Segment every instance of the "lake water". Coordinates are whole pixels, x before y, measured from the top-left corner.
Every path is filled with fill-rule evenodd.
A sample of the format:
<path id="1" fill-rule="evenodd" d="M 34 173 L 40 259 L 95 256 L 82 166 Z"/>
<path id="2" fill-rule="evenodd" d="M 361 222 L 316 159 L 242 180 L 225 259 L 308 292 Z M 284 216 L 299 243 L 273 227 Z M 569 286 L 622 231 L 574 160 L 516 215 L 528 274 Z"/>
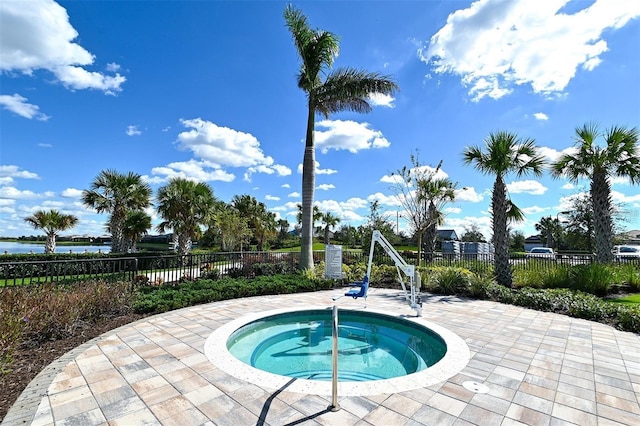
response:
<path id="1" fill-rule="evenodd" d="M 44 253 L 45 244 L 23 243 L 0 241 L 0 255 L 6 252 L 10 254 L 23 254 L 32 252 L 35 253 Z M 77 245 L 72 246 L 60 245 L 56 245 L 55 253 L 69 253 L 70 249 L 72 253 L 98 252 L 107 253 L 111 251 L 111 246 L 107 245 Z"/>

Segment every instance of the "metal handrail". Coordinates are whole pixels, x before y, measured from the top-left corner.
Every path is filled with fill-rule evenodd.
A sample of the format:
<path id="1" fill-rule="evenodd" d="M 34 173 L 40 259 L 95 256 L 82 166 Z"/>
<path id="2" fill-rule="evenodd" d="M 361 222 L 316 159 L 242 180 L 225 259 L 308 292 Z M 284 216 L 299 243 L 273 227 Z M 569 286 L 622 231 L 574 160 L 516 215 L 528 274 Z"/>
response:
<path id="1" fill-rule="evenodd" d="M 333 412 L 341 410 L 340 409 L 337 392 L 338 394 L 338 308 L 334 304 L 332 312 L 332 402 L 329 408 Z"/>

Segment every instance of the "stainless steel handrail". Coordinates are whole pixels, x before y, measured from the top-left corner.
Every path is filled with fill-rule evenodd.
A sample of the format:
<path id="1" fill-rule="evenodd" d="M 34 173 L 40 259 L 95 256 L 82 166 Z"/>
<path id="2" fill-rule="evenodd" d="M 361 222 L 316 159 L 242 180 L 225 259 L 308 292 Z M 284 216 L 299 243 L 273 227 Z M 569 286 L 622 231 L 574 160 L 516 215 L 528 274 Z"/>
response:
<path id="1" fill-rule="evenodd" d="M 332 411 L 339 411 L 340 407 L 338 401 L 338 328 L 338 308 L 334 304 L 332 312 L 332 402 L 329 408 Z"/>

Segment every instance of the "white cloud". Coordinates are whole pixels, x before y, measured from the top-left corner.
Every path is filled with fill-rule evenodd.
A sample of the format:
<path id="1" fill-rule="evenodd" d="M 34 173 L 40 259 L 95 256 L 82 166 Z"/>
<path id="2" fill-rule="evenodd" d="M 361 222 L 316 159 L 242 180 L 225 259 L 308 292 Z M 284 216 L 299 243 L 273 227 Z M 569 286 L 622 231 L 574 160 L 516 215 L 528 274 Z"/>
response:
<path id="1" fill-rule="evenodd" d="M 525 193 L 533 195 L 541 195 L 545 193 L 548 189 L 539 182 L 531 180 L 526 180 L 522 181 L 515 181 L 510 183 L 506 185 L 509 192 L 514 194 L 521 193 Z"/>
<path id="2" fill-rule="evenodd" d="M 41 121 L 47 121 L 50 117 L 40 111 L 38 106 L 26 102 L 28 99 L 16 93 L 12 95 L 0 95 L 0 105 L 4 105 L 4 108 L 17 114 L 25 118 L 30 119 L 34 118 Z"/>
<path id="3" fill-rule="evenodd" d="M 458 201 L 479 202 L 483 200 L 483 196 L 475 191 L 475 187 L 466 187 L 455 190 L 455 200 Z"/>
<path id="4" fill-rule="evenodd" d="M 51 197 L 55 195 L 53 192 L 48 191 L 41 194 L 35 193 L 33 191 L 27 190 L 21 191 L 14 187 L 4 186 L 0 188 L 0 198 L 12 199 L 15 200 L 20 199 L 24 200 L 29 199 L 36 199 L 48 197 Z"/>
<path id="5" fill-rule="evenodd" d="M 235 176 L 222 170 L 218 166 L 207 161 L 195 161 L 194 159 L 184 162 L 173 162 L 164 167 L 156 167 L 152 168 L 152 173 L 157 178 L 151 177 L 144 177 L 147 182 L 152 183 L 159 183 L 167 180 L 171 178 L 182 178 L 201 182 L 216 181 L 230 182 L 234 180 Z"/>
<path id="6" fill-rule="evenodd" d="M 280 197 L 270 195 L 266 195 L 265 198 L 266 200 L 273 201 L 279 201 L 280 199 Z"/>
<path id="7" fill-rule="evenodd" d="M 425 179 L 430 177 L 436 179 L 445 179 L 450 176 L 441 168 L 437 170 L 436 168 L 428 165 L 423 165 L 423 166 L 411 168 L 409 171 L 412 176 Z M 395 184 L 393 185 L 400 184 L 404 181 L 398 174 L 391 175 L 384 175 L 380 180 L 381 182 Z"/>
<path id="8" fill-rule="evenodd" d="M 633 195 L 626 195 L 617 191 L 613 190 L 611 192 L 611 196 L 612 200 L 616 203 L 631 203 L 640 202 L 640 193 Z"/>
<path id="9" fill-rule="evenodd" d="M 540 112 L 538 112 L 533 114 L 534 116 L 537 120 L 545 121 L 549 119 L 548 115 L 544 113 Z"/>
<path id="10" fill-rule="evenodd" d="M 558 206 L 554 206 L 554 210 L 561 211 L 570 211 L 574 209 L 574 200 L 581 197 L 589 195 L 588 191 L 582 192 L 572 194 L 568 196 L 562 197 L 560 198 Z"/>
<path id="11" fill-rule="evenodd" d="M 358 123 L 354 121 L 330 120 L 323 120 L 316 123 L 315 138 L 315 146 L 326 154 L 330 149 L 339 150 L 347 150 L 353 153 L 356 153 L 361 150 L 376 148 L 385 148 L 390 146 L 389 142 L 382 134 L 382 132 L 371 130 L 368 123 Z M 327 130 L 317 130 L 323 128 Z"/>
<path id="12" fill-rule="evenodd" d="M 4 207 L 9 206 L 11 206 L 15 204 L 15 200 L 11 199 L 1 199 L 0 197 L 0 206 Z"/>
<path id="13" fill-rule="evenodd" d="M 284 184 L 282 184 L 281 187 L 284 188 L 290 188 L 290 184 L 286 183 Z"/>
<path id="14" fill-rule="evenodd" d="M 383 106 L 391 108 L 395 108 L 394 101 L 395 100 L 393 96 L 377 93 L 371 93 L 368 97 L 370 103 L 374 106 Z"/>
<path id="15" fill-rule="evenodd" d="M 623 27 L 629 20 L 640 16 L 640 1 L 624 1 L 597 0 L 587 7 L 572 14 L 560 12 L 569 0 L 542 1 L 478 0 L 465 9 L 461 9 L 449 15 L 445 24 L 418 53 L 421 60 L 430 65 L 435 73 L 451 73 L 460 75 L 473 100 L 477 101 L 486 96 L 497 99 L 508 94 L 518 85 L 530 85 L 534 92 L 544 95 L 555 95 L 563 92 L 579 68 L 590 72 L 602 61 L 601 55 L 608 50 L 607 42 L 602 38 L 604 32 Z"/>
<path id="16" fill-rule="evenodd" d="M 286 166 L 275 164 L 273 158 L 265 155 L 260 147 L 260 143 L 253 135 L 217 125 L 211 122 L 197 118 L 190 120 L 181 120 L 182 125 L 192 130 L 181 132 L 178 136 L 178 144 L 181 149 L 192 151 L 196 157 L 201 159 L 212 167 L 220 169 L 225 166 L 230 167 L 247 167 L 244 179 L 250 181 L 252 173 L 259 173 L 276 174 L 280 176 L 288 176 L 292 171 Z"/>
<path id="17" fill-rule="evenodd" d="M 322 169 L 320 168 L 320 164 L 317 160 L 315 163 L 315 174 L 318 175 L 324 175 L 322 174 L 329 175 L 337 173 L 338 173 L 338 171 L 333 169 Z M 303 165 L 300 163 L 297 168 L 297 170 L 298 174 L 302 174 L 303 169 Z"/>
<path id="18" fill-rule="evenodd" d="M 362 221 L 363 217 L 355 211 L 364 208 L 368 206 L 368 201 L 360 198 L 351 198 L 346 201 L 327 200 L 315 201 L 314 205 L 318 206 L 321 212 L 331 212 L 335 214 L 343 221 Z"/>
<path id="19" fill-rule="evenodd" d="M 75 188 L 67 188 L 61 192 L 61 196 L 67 198 L 80 198 L 82 195 L 83 191 Z"/>
<path id="20" fill-rule="evenodd" d="M 293 192 L 288 195 L 289 198 L 298 198 L 300 197 L 300 193 L 298 192 Z"/>
<path id="21" fill-rule="evenodd" d="M 297 213 L 298 206 L 297 208 L 298 203 L 296 202 L 288 202 L 283 205 L 272 208 L 270 210 L 279 211 L 293 210 L 295 209 Z"/>
<path id="22" fill-rule="evenodd" d="M 444 209 L 444 212 L 448 214 L 458 214 L 462 212 L 462 209 L 457 207 L 448 207 Z"/>
<path id="23" fill-rule="evenodd" d="M 323 190 L 328 191 L 326 190 L 335 189 L 335 186 L 332 184 L 321 184 L 317 186 L 316 189 Z"/>
<path id="24" fill-rule="evenodd" d="M 40 147 L 46 148 L 50 148 L 54 146 L 52 144 L 44 143 L 38 143 L 37 145 Z"/>
<path id="25" fill-rule="evenodd" d="M 380 205 L 387 206 L 402 206 L 398 199 L 395 195 L 389 196 L 378 192 L 368 196 L 367 199 L 370 202 L 378 201 Z"/>
<path id="26" fill-rule="evenodd" d="M 465 228 L 469 228 L 471 224 L 475 224 L 488 242 L 492 236 L 492 221 L 490 216 L 467 216 L 465 217 L 445 217 L 445 223 L 441 228 L 454 228 L 459 237 L 462 237 L 465 233 Z"/>
<path id="27" fill-rule="evenodd" d="M 120 71 L 121 67 L 119 64 L 115 63 L 108 63 L 106 67 L 107 71 L 111 72 L 115 72 Z"/>
<path id="28" fill-rule="evenodd" d="M 560 188 L 567 190 L 572 190 L 576 187 L 571 183 L 566 183 Z"/>
<path id="29" fill-rule="evenodd" d="M 127 127 L 126 133 L 128 136 L 132 136 L 141 135 L 142 133 L 138 128 L 136 125 L 130 125 L 128 126 Z"/>
<path id="30" fill-rule="evenodd" d="M 565 149 L 561 151 L 558 151 L 552 148 L 546 147 L 538 147 L 538 153 L 546 158 L 550 162 L 554 162 L 560 159 L 561 156 L 565 154 L 575 154 L 578 150 L 574 147 L 570 147 Z"/>
<path id="31" fill-rule="evenodd" d="M 19 166 L 11 165 L 0 165 L 0 177 L 7 177 L 29 179 L 40 179 L 40 177 L 35 173 L 24 170 L 20 170 Z"/>
<path id="32" fill-rule="evenodd" d="M 33 75 L 33 70 L 46 69 L 53 73 L 62 84 L 71 89 L 97 89 L 109 93 L 119 92 L 126 78 L 117 73 L 112 76 L 96 72 L 87 71 L 84 67 L 93 64 L 95 56 L 78 44 L 73 42 L 79 35 L 70 23 L 68 14 L 64 8 L 52 0 L 31 0 L 27 1 L 0 1 L 0 14 L 3 22 L 0 28 L 0 37 L 2 44 L 0 51 L 0 70 L 21 72 L 27 75 Z M 113 63 L 107 67 L 113 69 Z"/>
<path id="33" fill-rule="evenodd" d="M 546 207 L 532 206 L 528 207 L 527 207 L 520 209 L 526 214 L 536 214 L 541 213 L 550 209 L 551 208 Z"/>
<path id="34" fill-rule="evenodd" d="M 15 180 L 11 177 L 4 176 L 0 176 L 0 185 L 8 185 L 13 183 L 14 181 Z"/>

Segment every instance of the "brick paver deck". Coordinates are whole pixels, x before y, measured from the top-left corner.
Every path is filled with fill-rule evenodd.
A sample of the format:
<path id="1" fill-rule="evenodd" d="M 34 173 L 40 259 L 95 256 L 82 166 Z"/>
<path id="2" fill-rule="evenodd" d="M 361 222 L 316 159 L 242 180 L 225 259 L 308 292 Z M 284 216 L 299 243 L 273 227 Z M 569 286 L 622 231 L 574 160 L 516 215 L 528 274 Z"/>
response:
<path id="1" fill-rule="evenodd" d="M 205 340 L 218 327 L 247 313 L 299 306 L 337 305 L 347 308 L 362 306 L 362 301 L 344 298 L 334 303 L 331 298 L 341 292 L 335 291 L 250 298 L 201 305 L 147 318 L 112 331 L 77 348 L 50 365 L 27 388 L 4 419 L 2 425 L 32 424 L 131 425 L 152 424 L 175 425 L 315 425 L 519 425 L 640 425 L 640 336 L 596 323 L 492 302 L 463 300 L 453 297 L 425 297 L 423 317 L 458 334 L 470 348 L 471 358 L 464 369 L 444 382 L 411 391 L 339 398 L 340 411 L 327 411 L 332 397 L 296 393 L 242 381 L 213 365 L 203 353 Z M 399 291 L 371 288 L 367 307 L 397 315 L 413 315 Z M 482 385 L 486 393 L 469 390 L 462 384 L 471 381 Z"/>

